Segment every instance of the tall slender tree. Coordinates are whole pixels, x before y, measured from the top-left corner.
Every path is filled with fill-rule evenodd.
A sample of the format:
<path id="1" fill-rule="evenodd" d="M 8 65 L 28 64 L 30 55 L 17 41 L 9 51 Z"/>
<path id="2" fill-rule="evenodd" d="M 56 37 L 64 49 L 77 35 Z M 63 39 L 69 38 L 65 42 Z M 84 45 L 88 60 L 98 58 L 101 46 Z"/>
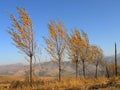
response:
<path id="1" fill-rule="evenodd" d="M 83 70 L 83 76 L 85 77 L 86 76 L 85 71 L 85 62 L 89 62 L 92 58 L 92 55 L 90 47 L 89 39 L 87 34 L 83 31 L 82 32 L 83 43 L 81 44 L 80 57 L 81 62 L 82 60 Z"/>
<path id="2" fill-rule="evenodd" d="M 95 64 L 96 68 L 95 76 L 97 79 L 98 70 L 98 66 L 101 61 L 102 63 L 103 57 L 103 52 L 101 48 L 95 45 L 91 45 L 92 53 L 93 55 L 92 59 L 94 64 Z"/>
<path id="3" fill-rule="evenodd" d="M 30 61 L 30 86 L 32 86 L 32 66 L 33 56 L 35 55 L 36 45 L 34 37 L 33 24 L 28 13 L 27 12 L 24 8 L 17 7 L 18 12 L 19 10 L 20 20 L 19 20 L 12 14 L 10 14 L 10 18 L 11 18 L 13 22 L 12 23 L 10 30 L 8 30 L 9 33 L 14 41 L 14 45 L 23 52 L 30 58 L 29 61 L 30 59 L 29 63 Z"/>
<path id="4" fill-rule="evenodd" d="M 58 20 L 58 23 L 54 21 L 50 20 L 50 23 L 48 24 L 49 28 L 49 34 L 50 34 L 48 38 L 44 37 L 45 42 L 46 40 L 47 48 L 46 48 L 48 52 L 52 57 L 52 60 L 56 61 L 58 65 L 59 71 L 59 81 L 61 81 L 61 62 L 63 61 L 63 57 L 64 51 L 66 47 L 66 40 L 67 42 L 66 37 L 67 37 L 66 28 L 64 24 L 61 20 Z"/>
<path id="5" fill-rule="evenodd" d="M 78 29 L 74 29 L 74 30 L 71 37 L 69 37 L 68 49 L 68 53 L 69 57 L 75 65 L 76 67 L 76 80 L 78 76 L 78 67 L 80 59 L 80 51 L 82 42 L 82 38 Z"/>
<path id="6" fill-rule="evenodd" d="M 77 70 L 79 62 L 82 61 L 83 69 L 83 75 L 85 78 L 85 62 L 89 61 L 92 55 L 90 52 L 91 51 L 90 48 L 89 40 L 87 35 L 83 30 L 80 34 L 80 31 L 78 29 L 74 29 L 74 30 L 71 37 L 69 41 L 70 43 L 69 45 L 68 43 L 69 49 L 68 48 L 69 53 L 68 51 L 69 54 L 68 54 L 71 59 L 75 64 L 76 66 L 76 79 L 77 77 Z"/>

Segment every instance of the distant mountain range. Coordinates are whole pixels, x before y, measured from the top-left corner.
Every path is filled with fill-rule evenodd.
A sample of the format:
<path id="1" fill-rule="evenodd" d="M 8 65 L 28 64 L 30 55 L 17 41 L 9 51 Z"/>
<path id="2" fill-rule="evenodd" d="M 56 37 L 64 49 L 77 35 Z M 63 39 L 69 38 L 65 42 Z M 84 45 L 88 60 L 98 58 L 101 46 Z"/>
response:
<path id="1" fill-rule="evenodd" d="M 17 64 L 4 65 L 0 65 L 0 75 L 16 75 L 20 76 L 24 75 L 29 74 L 29 65 L 25 65 L 21 63 L 17 63 Z M 36 75 L 43 76 L 56 76 L 58 73 L 58 67 L 56 63 L 51 61 L 47 62 L 46 62 L 38 64 L 33 65 L 33 71 L 34 71 Z M 62 71 L 63 74 L 70 74 L 75 73 L 75 66 L 69 61 L 67 61 L 63 63 L 62 66 L 63 66 Z"/>
<path id="2" fill-rule="evenodd" d="M 50 61 L 49 62 L 45 62 L 38 64 L 33 65 L 33 70 L 35 75 L 42 76 L 57 76 L 58 74 L 58 68 L 57 63 Z M 22 76 L 28 74 L 29 74 L 29 65 L 25 65 L 21 63 L 17 63 L 17 64 L 4 65 L 0 65 L 0 75 L 13 75 Z M 62 63 L 62 75 L 70 75 L 75 74 L 75 66 L 72 62 L 68 61 L 64 61 L 66 62 Z M 95 68 L 95 66 L 91 64 L 92 65 L 88 65 L 86 69 L 86 74 L 88 75 L 92 73 L 93 74 L 94 74 Z M 109 62 L 114 62 L 114 56 L 112 55 L 113 56 L 109 56 L 105 57 L 105 60 Z M 82 65 L 80 65 L 78 71 L 79 69 L 79 73 L 82 74 Z M 118 54 L 117 60 L 118 58 L 118 63 L 120 66 L 120 54 Z"/>
<path id="3" fill-rule="evenodd" d="M 5 65 L 0 65 L 0 75 L 12 75 L 18 71 L 19 70 L 23 68 L 25 66 L 23 64 L 19 63 L 15 64 Z"/>
<path id="4" fill-rule="evenodd" d="M 115 56 L 113 55 L 109 56 L 106 56 L 105 59 L 107 62 L 112 63 L 114 62 L 115 58 Z M 117 56 L 118 65 L 120 65 L 120 52 Z"/>

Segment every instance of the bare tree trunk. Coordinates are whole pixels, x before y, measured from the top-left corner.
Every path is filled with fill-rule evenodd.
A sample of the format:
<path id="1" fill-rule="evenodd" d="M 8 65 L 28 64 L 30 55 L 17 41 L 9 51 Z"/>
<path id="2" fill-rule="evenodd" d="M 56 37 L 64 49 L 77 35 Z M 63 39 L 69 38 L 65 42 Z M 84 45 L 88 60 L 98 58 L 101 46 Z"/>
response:
<path id="1" fill-rule="evenodd" d="M 116 43 L 115 44 L 115 74 L 117 77 L 117 54 Z"/>
<path id="2" fill-rule="evenodd" d="M 61 60 L 59 58 L 59 83 L 61 80 Z"/>
<path id="3" fill-rule="evenodd" d="M 30 85 L 32 88 L 32 54 L 30 57 Z"/>
<path id="4" fill-rule="evenodd" d="M 97 73 L 98 69 L 98 65 L 97 63 L 96 68 L 95 78 L 97 78 Z"/>
<path id="5" fill-rule="evenodd" d="M 85 79 L 85 64 L 83 59 L 82 63 L 83 61 L 83 75 Z"/>
<path id="6" fill-rule="evenodd" d="M 108 79 L 110 77 L 108 67 L 106 65 L 106 72 Z"/>
<path id="7" fill-rule="evenodd" d="M 77 80 L 78 68 L 78 59 L 76 62 L 76 78 Z"/>

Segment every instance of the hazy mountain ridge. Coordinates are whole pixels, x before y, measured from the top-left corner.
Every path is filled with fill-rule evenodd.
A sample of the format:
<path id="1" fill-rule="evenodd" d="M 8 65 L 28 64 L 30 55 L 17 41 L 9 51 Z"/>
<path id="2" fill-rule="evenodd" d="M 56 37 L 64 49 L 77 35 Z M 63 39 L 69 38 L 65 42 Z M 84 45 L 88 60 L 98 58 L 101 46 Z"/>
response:
<path id="1" fill-rule="evenodd" d="M 56 76 L 58 73 L 58 68 L 57 64 L 51 61 L 42 63 L 34 65 L 33 64 L 33 69 L 35 74 L 41 76 Z M 0 65 L 0 75 L 16 75 L 21 76 L 26 74 L 25 72 L 26 70 L 28 75 L 29 73 L 29 65 L 26 65 L 19 63 L 15 64 L 5 65 Z M 68 61 L 65 61 L 62 65 L 62 75 L 70 74 L 74 74 L 75 72 L 75 66 L 72 62 Z M 89 72 L 94 73 L 95 69 L 95 66 L 91 64 L 92 65 L 89 65 L 86 69 L 86 74 L 89 74 Z M 114 55 L 110 56 L 105 57 L 105 61 L 106 60 L 109 62 L 114 62 Z M 80 73 L 81 75 L 82 73 L 82 65 L 80 65 L 78 69 Z M 118 59 L 118 63 L 120 66 L 120 54 L 118 54 L 117 61 Z"/>
<path id="2" fill-rule="evenodd" d="M 38 64 L 33 65 L 33 69 L 36 75 L 43 76 L 56 76 L 58 73 L 58 68 L 57 64 L 51 61 L 47 62 L 46 62 Z M 21 76 L 27 74 L 25 72 L 26 70 L 29 75 L 29 66 L 28 65 L 18 64 L 11 64 L 9 65 L 1 65 L 0 68 L 0 75 L 16 75 Z M 62 69 L 62 73 L 64 74 L 68 74 L 75 73 L 74 67 L 75 68 L 73 64 L 69 61 L 67 61 L 63 63 L 62 66 L 63 66 Z"/>
<path id="3" fill-rule="evenodd" d="M 115 57 L 116 56 L 112 55 L 111 56 L 107 56 L 106 55 L 105 60 L 110 63 L 114 63 Z M 117 60 L 119 66 L 120 64 L 120 53 L 118 54 L 117 55 Z"/>
<path id="4" fill-rule="evenodd" d="M 12 75 L 18 71 L 19 70 L 23 68 L 25 66 L 21 63 L 17 63 L 17 64 L 3 65 L 0 65 L 0 75 Z"/>

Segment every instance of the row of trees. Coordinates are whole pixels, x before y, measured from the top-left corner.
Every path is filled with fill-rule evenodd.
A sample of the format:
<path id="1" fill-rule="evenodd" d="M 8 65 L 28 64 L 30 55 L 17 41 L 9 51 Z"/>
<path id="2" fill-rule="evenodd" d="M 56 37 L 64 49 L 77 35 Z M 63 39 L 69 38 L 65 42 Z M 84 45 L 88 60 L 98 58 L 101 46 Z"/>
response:
<path id="1" fill-rule="evenodd" d="M 64 55 L 66 54 L 68 55 L 70 60 L 75 64 L 76 68 L 76 77 L 77 79 L 78 71 L 78 67 L 81 62 L 82 62 L 83 70 L 83 75 L 85 78 L 85 63 L 91 63 L 89 62 L 95 63 L 96 68 L 96 72 L 95 76 L 97 77 L 97 71 L 99 63 L 103 60 L 103 52 L 101 48 L 96 45 L 94 45 L 90 44 L 88 36 L 84 31 L 79 31 L 81 30 L 75 29 L 73 30 L 71 35 L 70 36 L 66 30 L 66 27 L 62 21 L 58 20 L 58 22 L 50 20 L 49 25 L 48 23 L 49 32 L 49 36 L 44 38 L 45 41 L 47 46 L 46 50 L 48 51 L 52 58 L 52 60 L 56 61 L 58 65 L 59 69 L 59 81 L 61 81 L 61 70 L 62 66 L 61 64 L 64 58 Z M 8 31 L 14 41 L 16 47 L 20 49 L 22 51 L 30 58 L 30 84 L 32 87 L 32 67 L 33 57 L 35 56 L 36 48 L 36 44 L 35 40 L 34 35 L 33 25 L 29 15 L 25 9 L 17 7 L 17 9 L 19 12 L 20 16 L 20 20 L 16 19 L 16 17 L 12 14 L 10 14 L 10 16 L 13 22 L 11 27 Z M 65 53 L 66 51 L 68 53 Z"/>
<path id="2" fill-rule="evenodd" d="M 83 68 L 83 75 L 85 78 L 85 64 L 86 62 L 90 63 L 91 62 L 95 63 L 96 67 L 96 78 L 97 76 L 97 70 L 99 62 L 102 60 L 103 56 L 103 52 L 101 48 L 96 45 L 91 45 L 89 41 L 88 35 L 83 31 L 80 32 L 78 29 L 74 29 L 72 33 L 72 35 L 70 35 L 66 32 L 66 28 L 63 22 L 59 20 L 58 23 L 54 21 L 51 20 L 48 26 L 49 26 L 49 30 L 50 36 L 48 38 L 44 38 L 47 44 L 47 50 L 50 54 L 52 56 L 52 60 L 53 60 L 57 61 L 59 68 L 59 82 L 61 79 L 61 62 L 62 62 L 64 58 L 64 54 L 66 54 L 63 52 L 67 51 L 67 55 L 68 55 L 70 60 L 76 65 L 76 77 L 77 79 L 78 71 L 78 66 L 80 62 L 82 62 Z"/>

